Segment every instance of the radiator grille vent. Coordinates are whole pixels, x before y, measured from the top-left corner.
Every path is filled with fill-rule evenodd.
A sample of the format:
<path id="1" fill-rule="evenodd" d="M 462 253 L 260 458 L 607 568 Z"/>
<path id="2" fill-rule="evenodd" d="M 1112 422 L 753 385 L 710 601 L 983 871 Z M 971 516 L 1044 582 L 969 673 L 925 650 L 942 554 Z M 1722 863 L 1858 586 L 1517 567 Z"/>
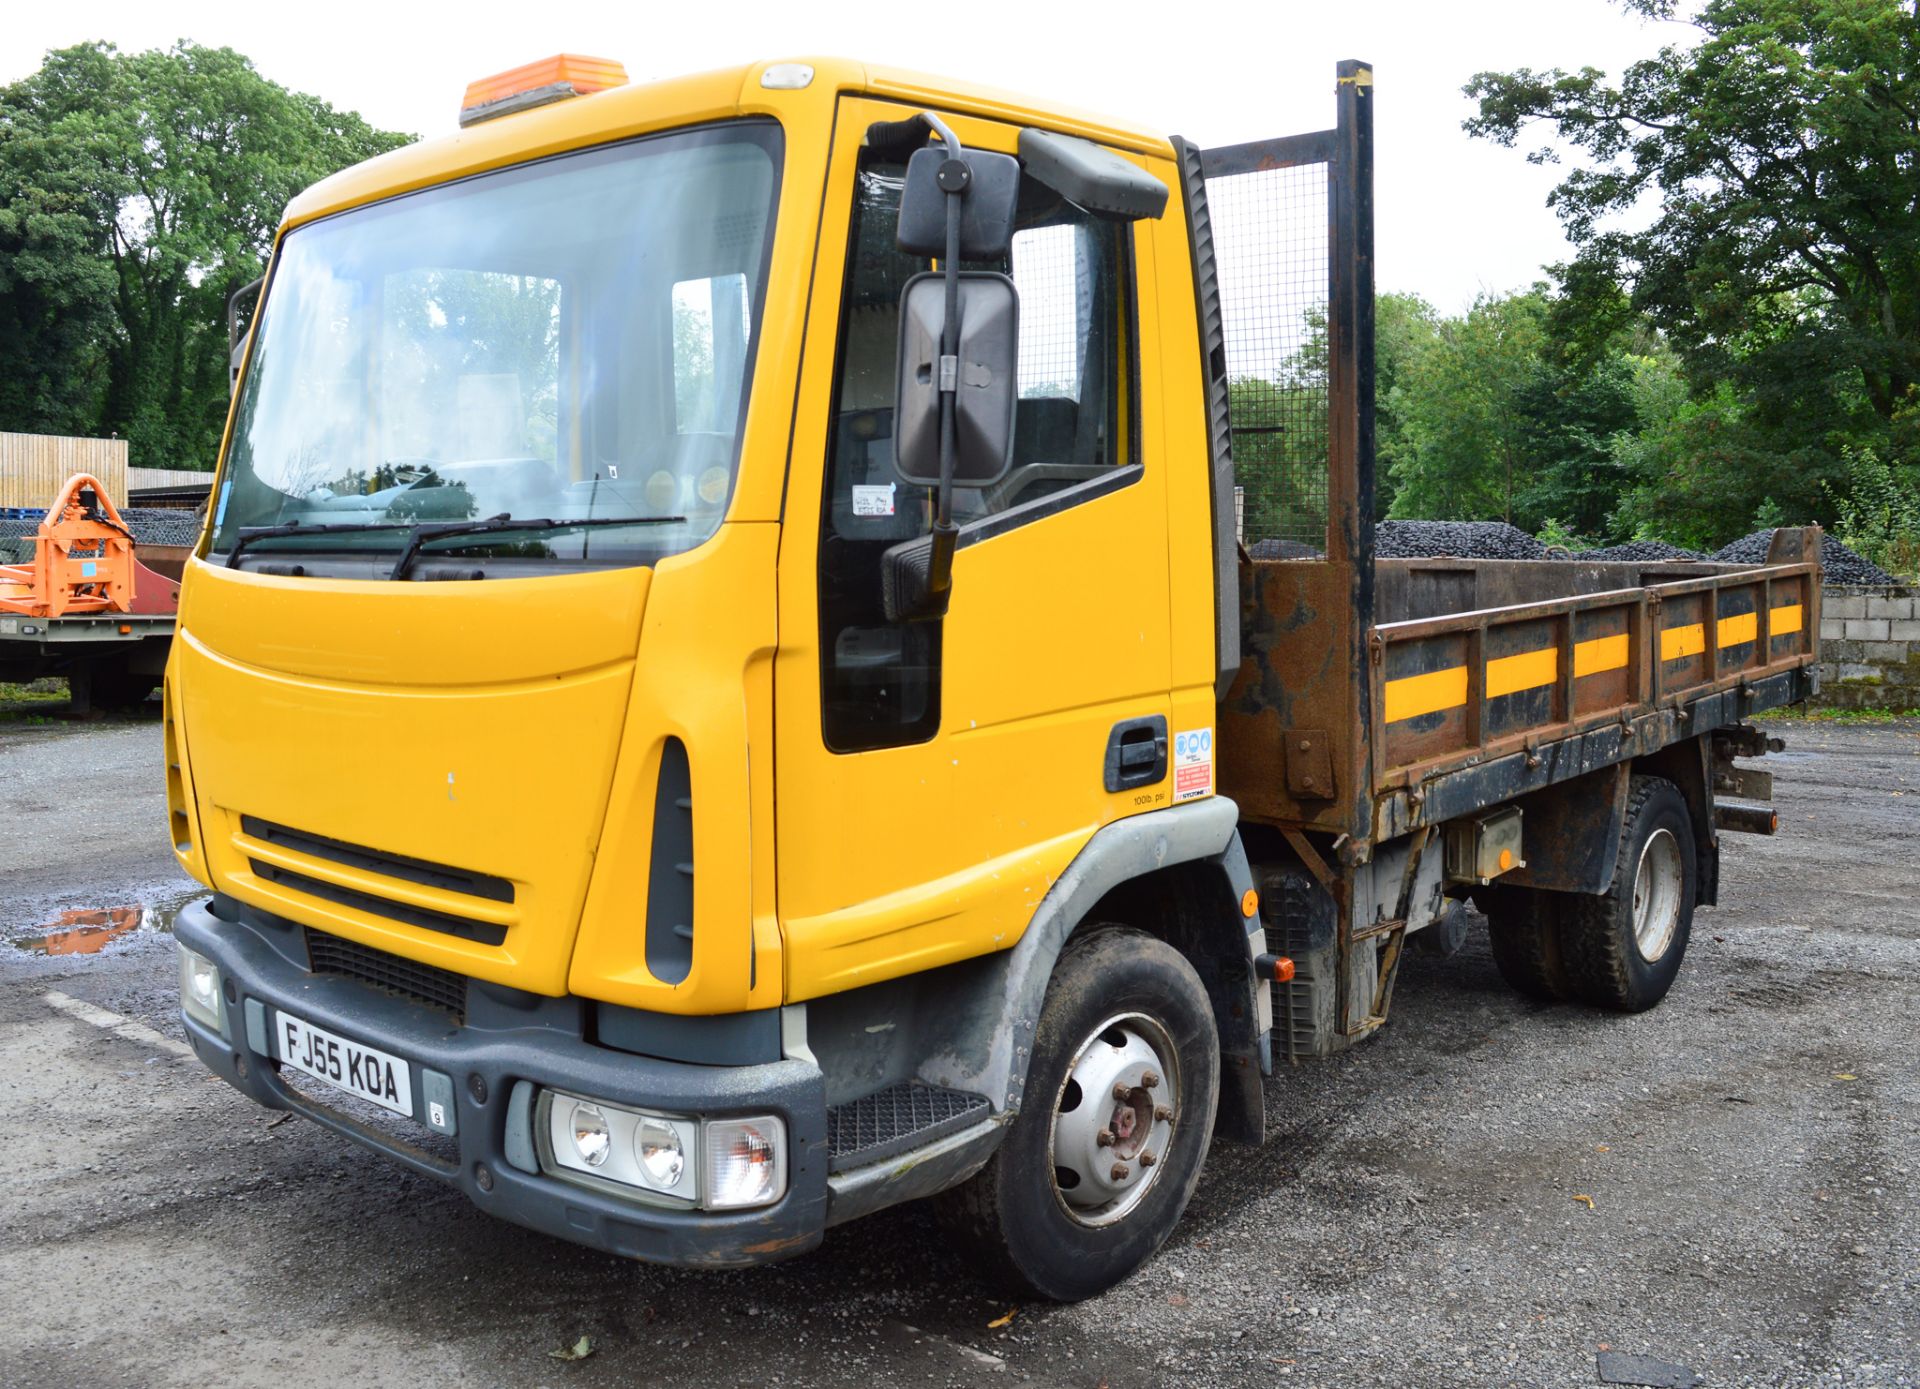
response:
<path id="1" fill-rule="evenodd" d="M 312 972 L 355 979 L 396 997 L 448 1014 L 456 1024 L 464 1022 L 467 981 L 464 976 L 310 928 L 305 930 Z"/>

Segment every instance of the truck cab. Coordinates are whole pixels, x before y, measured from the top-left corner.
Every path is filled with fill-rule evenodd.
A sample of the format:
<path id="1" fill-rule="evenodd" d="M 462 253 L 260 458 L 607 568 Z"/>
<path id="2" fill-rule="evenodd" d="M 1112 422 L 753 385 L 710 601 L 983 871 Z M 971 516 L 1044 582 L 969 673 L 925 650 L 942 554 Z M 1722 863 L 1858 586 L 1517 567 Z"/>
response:
<path id="1" fill-rule="evenodd" d="M 1734 596 L 1695 576 L 1689 601 L 1783 614 L 1698 687 L 1661 686 L 1644 578 L 1590 571 L 1566 614 L 1566 658 L 1528 647 L 1545 703 L 1480 719 L 1506 692 L 1449 673 L 1563 629 L 1470 613 L 1482 638 L 1435 633 L 1425 580 L 1397 578 L 1405 632 L 1375 627 L 1371 525 L 1371 69 L 1343 64 L 1334 130 L 1221 152 L 991 90 L 838 60 L 780 61 L 635 87 L 605 61 L 562 57 L 474 85 L 460 130 L 325 179 L 288 207 L 245 349 L 207 531 L 186 570 L 164 700 L 171 835 L 181 865 L 212 893 L 178 919 L 185 1028 L 206 1064 L 263 1105 L 298 1111 L 532 1229 L 638 1259 L 730 1267 L 802 1253 L 830 1226 L 907 1199 L 938 1196 L 950 1229 L 1012 1287 L 1067 1300 L 1107 1288 L 1147 1260 L 1180 1217 L 1214 1135 L 1258 1142 L 1275 1061 L 1338 1049 L 1384 1019 L 1402 939 L 1482 889 L 1519 940 L 1559 941 L 1553 893 L 1602 897 L 1638 861 L 1643 801 L 1667 817 L 1660 947 L 1642 963 L 1670 981 L 1713 844 L 1712 792 L 1642 794 L 1680 703 L 1752 688 L 1685 736 L 1809 689 L 1818 569 L 1796 548 Z M 1229 357 L 1223 327 L 1255 291 L 1217 264 L 1207 177 L 1307 177 L 1321 259 L 1268 280 L 1317 286 L 1283 321 L 1334 363 L 1303 388 L 1310 428 L 1242 419 L 1249 460 L 1271 445 L 1318 488 L 1237 487 L 1228 432 Z M 1235 503 L 1308 517 L 1290 569 L 1242 550 Z M 1617 683 L 1586 702 L 1570 639 L 1619 616 Z M 1562 841 L 1608 851 L 1523 862 L 1519 812 L 1488 814 L 1521 795 Z M 1615 751 L 1496 776 L 1613 719 Z M 1239 358 L 1249 375 L 1295 381 L 1272 342 Z M 1628 927 L 1592 925 L 1566 937 L 1590 957 Z"/>
<path id="2" fill-rule="evenodd" d="M 422 1131 L 379 1142 L 513 1219 L 642 1257 L 734 1264 L 808 1247 L 830 1219 L 926 1189 L 829 1142 L 839 1125 L 898 1155 L 938 1130 L 948 1177 L 983 1159 L 1017 1099 L 1024 1044 L 931 1005 L 956 970 L 977 1010 L 1048 896 L 1104 826 L 1208 799 L 1216 656 L 1212 507 L 1191 259 L 1183 218 L 1102 217 L 1023 171 L 1008 253 L 992 266 L 1018 288 L 1020 317 L 1010 469 L 992 486 L 957 488 L 951 607 L 937 620 L 889 620 L 880 571 L 887 550 L 930 532 L 934 490 L 898 478 L 892 454 L 900 289 L 935 262 L 895 244 L 908 149 L 875 148 L 868 134 L 939 108 L 966 149 L 1013 155 L 1032 127 L 1088 142 L 1174 188 L 1180 175 L 1165 137 L 907 75 L 816 59 L 607 90 L 491 119 L 333 176 L 289 207 L 245 357 L 208 533 L 186 579 L 166 711 L 175 851 L 215 895 L 181 931 L 230 995 L 193 1032 L 204 1056 L 251 1093 L 366 1137 L 366 1123 L 295 1086 L 281 1014 L 317 1028 L 398 1058 L 386 1098 Z M 683 1167 L 669 1190 L 639 1177 L 629 1153 L 588 1168 L 563 1130 L 582 1098 L 618 1130 L 653 1112 L 680 1126 Z M 766 1153 L 746 1218 L 712 1185 L 723 1142 Z M 1213 867 L 1245 954 L 1239 882 Z M 922 1048 L 943 1027 L 958 1049 L 937 1058 Z M 743 1105 L 758 1127 L 712 1128 Z M 1194 743 L 1176 792 L 1172 749 Z"/>

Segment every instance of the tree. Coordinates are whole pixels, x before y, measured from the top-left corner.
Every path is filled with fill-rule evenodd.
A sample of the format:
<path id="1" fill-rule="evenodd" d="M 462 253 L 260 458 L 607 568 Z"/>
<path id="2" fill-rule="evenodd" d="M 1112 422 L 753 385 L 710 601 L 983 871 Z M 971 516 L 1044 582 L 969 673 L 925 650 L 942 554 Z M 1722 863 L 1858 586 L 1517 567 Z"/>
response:
<path id="1" fill-rule="evenodd" d="M 1401 388 L 1420 359 L 1438 338 L 1440 320 L 1432 305 L 1417 294 L 1388 292 L 1377 295 L 1375 319 L 1376 468 L 1375 497 L 1376 519 L 1390 515 L 1397 484 L 1395 470 L 1406 442 L 1405 425 L 1400 415 L 1405 399 Z"/>
<path id="2" fill-rule="evenodd" d="M 1393 395 L 1397 434 L 1392 450 L 1393 516 L 1436 519 L 1500 518 L 1513 521 L 1516 503 L 1531 474 L 1532 411 L 1538 409 L 1540 356 L 1545 345 L 1546 294 L 1543 286 L 1521 295 L 1480 297 L 1464 318 L 1442 321 L 1434 341 L 1411 363 Z"/>
<path id="3" fill-rule="evenodd" d="M 357 116 L 269 82 L 240 53 L 181 43 L 170 50 L 125 54 L 104 43 L 51 51 L 39 71 L 0 92 L 0 428 L 124 435 L 137 462 L 150 466 L 210 467 L 224 420 L 227 386 L 225 311 L 228 295 L 261 273 L 282 208 L 296 192 L 335 170 L 406 142 L 409 137 L 373 129 Z"/>
<path id="4" fill-rule="evenodd" d="M 1600 342 L 1641 313 L 1670 340 L 1703 407 L 1682 430 L 1737 412 L 1745 432 L 1716 481 L 1742 491 L 1737 506 L 1721 505 L 1714 532 L 1770 494 L 1754 490 L 1753 463 L 1790 488 L 1778 501 L 1804 515 L 1822 510 L 1828 482 L 1845 476 L 1841 452 L 1854 439 L 1886 440 L 1912 402 L 1920 375 L 1920 24 L 1914 0 L 1707 0 L 1689 20 L 1699 37 L 1691 46 L 1670 45 L 1610 82 L 1597 70 L 1478 74 L 1465 89 L 1480 105 L 1467 130 L 1509 146 L 1539 123 L 1589 161 L 1569 171 L 1550 197 L 1577 251 L 1561 275 L 1585 341 Z M 1659 19 L 1675 18 L 1679 0 L 1621 0 L 1626 9 Z M 1531 154 L 1535 162 L 1558 162 L 1552 145 Z M 1642 227 L 1640 210 L 1656 201 L 1660 210 Z"/>

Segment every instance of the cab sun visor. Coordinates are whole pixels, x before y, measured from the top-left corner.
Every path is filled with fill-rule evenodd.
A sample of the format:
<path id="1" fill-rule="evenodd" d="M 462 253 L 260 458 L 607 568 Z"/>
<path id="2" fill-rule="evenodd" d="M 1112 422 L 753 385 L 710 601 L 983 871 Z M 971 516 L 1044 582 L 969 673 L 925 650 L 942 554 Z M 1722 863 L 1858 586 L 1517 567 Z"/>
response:
<path id="1" fill-rule="evenodd" d="M 1028 174 L 1090 213 L 1113 220 L 1157 219 L 1163 215 L 1170 192 L 1162 181 L 1112 152 L 1083 139 L 1032 128 L 1021 129 L 1018 144 L 1019 157 Z"/>

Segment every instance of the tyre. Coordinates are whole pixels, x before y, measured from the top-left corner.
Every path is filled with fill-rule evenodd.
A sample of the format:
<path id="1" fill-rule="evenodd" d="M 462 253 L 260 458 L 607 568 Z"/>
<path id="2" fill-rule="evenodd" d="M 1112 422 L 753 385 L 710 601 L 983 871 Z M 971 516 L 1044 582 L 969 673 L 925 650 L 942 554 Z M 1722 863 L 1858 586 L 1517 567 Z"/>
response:
<path id="1" fill-rule="evenodd" d="M 1488 919 L 1489 938 L 1496 966 L 1506 983 L 1523 996 L 1543 1002 L 1564 1001 L 1574 996 L 1562 953 L 1562 920 L 1570 898 L 1549 891 L 1496 886 L 1475 897 Z"/>
<path id="2" fill-rule="evenodd" d="M 1152 1256 L 1178 1222 L 1198 1181 L 1211 1135 L 1219 1092 L 1219 1041 L 1209 999 L 1192 965 L 1171 946 L 1137 929 L 1103 927 L 1071 941 L 1055 966 L 1037 1023 L 1023 1106 L 1001 1146 L 975 1178 L 937 1199 L 941 1222 L 990 1276 L 1016 1294 L 1070 1303 L 1099 1293 L 1125 1279 Z"/>
<path id="3" fill-rule="evenodd" d="M 115 670 L 96 675 L 93 682 L 92 701 L 95 707 L 118 712 L 137 712 L 143 707 L 160 684 L 160 676 Z"/>
<path id="4" fill-rule="evenodd" d="M 76 664 L 68 673 L 73 712 L 84 715 L 95 710 L 132 711 L 139 709 L 160 683 L 160 676 L 135 673 L 128 669 L 124 660 L 97 659 Z"/>
<path id="5" fill-rule="evenodd" d="M 1591 1005 L 1624 1012 L 1640 1012 L 1657 1004 L 1671 988 L 1687 949 L 1697 888 L 1697 860 L 1692 818 L 1684 798 L 1675 784 L 1660 778 L 1636 776 L 1631 781 L 1621 844 L 1612 882 L 1604 894 L 1571 898 L 1563 925 L 1562 948 L 1565 968 L 1575 996 Z"/>

